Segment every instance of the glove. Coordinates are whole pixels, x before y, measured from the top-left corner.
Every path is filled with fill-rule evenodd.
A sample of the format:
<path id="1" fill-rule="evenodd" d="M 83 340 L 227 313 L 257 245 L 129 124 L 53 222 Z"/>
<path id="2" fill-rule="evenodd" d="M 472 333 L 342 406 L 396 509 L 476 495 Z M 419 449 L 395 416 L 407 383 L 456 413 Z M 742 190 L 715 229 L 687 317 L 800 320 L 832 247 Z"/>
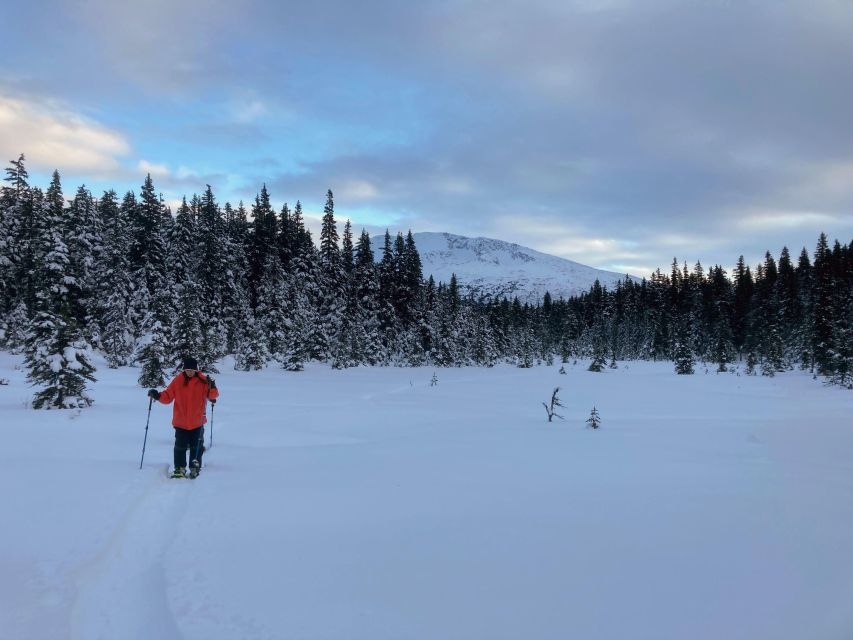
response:
<path id="1" fill-rule="evenodd" d="M 149 389 L 147 396 L 155 400 L 159 400 L 160 396 L 160 392 L 159 392 L 155 389 Z"/>

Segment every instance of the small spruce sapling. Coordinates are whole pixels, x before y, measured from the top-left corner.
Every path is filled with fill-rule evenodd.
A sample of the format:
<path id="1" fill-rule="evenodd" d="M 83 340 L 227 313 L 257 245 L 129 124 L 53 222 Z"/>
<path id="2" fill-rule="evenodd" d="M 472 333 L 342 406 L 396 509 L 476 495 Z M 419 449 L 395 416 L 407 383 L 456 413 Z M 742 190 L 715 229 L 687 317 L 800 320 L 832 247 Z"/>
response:
<path id="1" fill-rule="evenodd" d="M 750 375 L 755 375 L 755 368 L 758 363 L 758 359 L 754 351 L 750 349 L 747 354 L 746 359 L 746 374 L 752 376 Z"/>
<path id="2" fill-rule="evenodd" d="M 435 386 L 438 384 L 438 380 L 437 376 L 435 372 L 434 371 L 430 382 L 430 387 Z"/>
<path id="3" fill-rule="evenodd" d="M 600 354 L 594 354 L 593 358 L 588 368 L 588 371 L 593 372 L 602 372 L 606 364 L 606 360 L 603 355 L 599 353 Z"/>
<path id="4" fill-rule="evenodd" d="M 565 407 L 560 402 L 558 397 L 559 387 L 556 387 L 553 392 L 550 403 L 550 406 L 544 402 L 542 403 L 546 410 L 548 417 L 549 424 L 552 420 L 554 416 L 564 420 L 563 416 L 556 413 L 556 407 Z"/>
<path id="5" fill-rule="evenodd" d="M 590 416 L 586 421 L 589 426 L 594 429 L 598 429 L 601 425 L 601 420 L 600 415 L 595 407 L 593 407 Z"/>
<path id="6" fill-rule="evenodd" d="M 564 366 L 561 366 L 559 370 L 559 374 L 566 375 L 567 372 L 566 371 Z"/>

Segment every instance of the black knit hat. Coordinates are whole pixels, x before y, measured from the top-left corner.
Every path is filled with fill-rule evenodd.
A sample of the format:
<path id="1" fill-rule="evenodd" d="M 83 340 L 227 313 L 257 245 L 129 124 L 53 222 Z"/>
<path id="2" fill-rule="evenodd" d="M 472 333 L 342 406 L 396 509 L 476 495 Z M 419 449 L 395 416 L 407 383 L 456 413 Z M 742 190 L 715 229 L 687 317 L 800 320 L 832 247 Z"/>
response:
<path id="1" fill-rule="evenodd" d="M 198 370 L 198 364 L 196 359 L 191 357 L 184 357 L 182 363 L 182 369 L 187 369 Z"/>

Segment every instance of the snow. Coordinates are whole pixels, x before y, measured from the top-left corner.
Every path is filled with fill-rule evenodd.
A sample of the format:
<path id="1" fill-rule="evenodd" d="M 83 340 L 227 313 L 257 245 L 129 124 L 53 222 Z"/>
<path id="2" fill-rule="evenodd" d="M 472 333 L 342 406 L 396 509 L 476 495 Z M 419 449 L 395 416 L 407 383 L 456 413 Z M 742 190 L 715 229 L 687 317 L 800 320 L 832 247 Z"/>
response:
<path id="1" fill-rule="evenodd" d="M 422 232 L 412 234 L 421 259 L 424 279 L 432 275 L 436 282 L 449 283 L 451 275 L 455 273 L 463 295 L 469 294 L 512 298 L 517 296 L 522 303 L 540 304 L 547 290 L 555 301 L 561 297 L 565 299 L 587 292 L 597 278 L 602 285 L 612 289 L 616 283 L 625 279 L 626 275 L 602 270 L 544 253 L 516 244 L 490 238 L 470 238 L 447 233 Z M 371 237 L 371 245 L 377 262 L 381 261 L 385 236 Z"/>
<path id="2" fill-rule="evenodd" d="M 313 364 L 300 374 L 277 370 L 237 373 L 225 362 L 216 378 L 223 395 L 214 410 L 214 443 L 198 481 L 167 479 L 172 446 L 171 407 L 153 405 L 143 470 L 139 466 L 148 402 L 135 369 L 108 370 L 99 359 L 92 408 L 68 412 L 31 410 L 20 357 L 0 353 L 0 375 L 11 382 L 0 388 L 0 486 L 4 487 L 0 580 L 0 636 L 11 638 L 147 638 L 542 639 L 591 638 L 838 640 L 853 637 L 853 498 L 853 395 L 793 371 L 771 378 L 707 374 L 675 376 L 670 363 L 626 363 L 598 375 L 585 371 L 585 364 L 534 368 L 452 369 L 359 368 L 339 371 Z M 548 424 L 542 404 L 558 385 L 565 419 Z M 594 405 L 602 417 L 599 431 L 584 426 Z"/>
<path id="3" fill-rule="evenodd" d="M 63 360 L 63 356 L 59 354 L 52 354 L 46 358 L 49 365 L 50 370 L 54 372 L 54 373 L 58 373 L 62 371 Z"/>
<path id="4" fill-rule="evenodd" d="M 73 371 L 78 371 L 83 369 L 82 365 L 78 360 L 78 354 L 81 350 L 76 346 L 67 346 L 63 352 L 63 360 L 68 363 L 67 368 Z"/>

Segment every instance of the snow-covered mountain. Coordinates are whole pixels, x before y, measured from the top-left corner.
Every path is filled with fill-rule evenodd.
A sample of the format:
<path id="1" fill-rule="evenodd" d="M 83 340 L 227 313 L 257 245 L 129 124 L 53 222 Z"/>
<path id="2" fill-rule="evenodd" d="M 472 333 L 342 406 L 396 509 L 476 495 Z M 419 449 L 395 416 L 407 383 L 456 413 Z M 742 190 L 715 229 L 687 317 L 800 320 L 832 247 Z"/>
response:
<path id="1" fill-rule="evenodd" d="M 626 275 L 597 269 L 566 259 L 550 255 L 516 244 L 489 238 L 470 238 L 441 232 L 423 232 L 412 234 L 423 264 L 424 279 L 431 274 L 437 282 L 450 282 L 451 274 L 455 273 L 462 292 L 493 297 L 518 297 L 521 302 L 539 303 L 547 290 L 553 299 L 566 298 L 587 291 L 597 278 L 604 287 L 612 288 L 617 281 L 624 279 Z M 381 259 L 383 240 L 381 236 L 372 239 L 377 261 Z"/>

